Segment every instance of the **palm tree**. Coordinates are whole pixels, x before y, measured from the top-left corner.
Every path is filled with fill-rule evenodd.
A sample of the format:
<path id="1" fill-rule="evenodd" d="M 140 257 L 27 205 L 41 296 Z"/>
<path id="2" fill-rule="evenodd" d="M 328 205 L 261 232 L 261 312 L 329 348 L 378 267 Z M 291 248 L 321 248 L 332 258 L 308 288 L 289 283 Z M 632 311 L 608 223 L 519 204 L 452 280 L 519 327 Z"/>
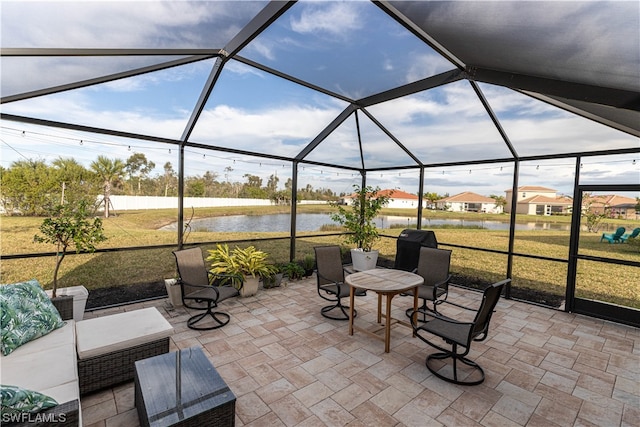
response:
<path id="1" fill-rule="evenodd" d="M 125 169 L 125 163 L 119 159 L 112 160 L 104 156 L 100 155 L 95 161 L 91 163 L 90 167 L 99 177 L 102 180 L 104 192 L 104 196 L 103 201 L 105 206 L 104 210 L 105 214 L 105 218 L 109 218 L 109 212 L 111 204 L 110 199 L 112 184 L 116 184 L 121 180 L 124 175 Z"/>

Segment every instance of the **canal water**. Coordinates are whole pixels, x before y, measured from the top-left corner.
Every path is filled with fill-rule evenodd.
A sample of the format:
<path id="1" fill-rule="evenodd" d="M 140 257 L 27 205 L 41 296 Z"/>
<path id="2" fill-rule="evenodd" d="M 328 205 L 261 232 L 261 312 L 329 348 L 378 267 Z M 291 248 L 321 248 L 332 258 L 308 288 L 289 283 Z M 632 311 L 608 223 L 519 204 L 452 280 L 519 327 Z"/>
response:
<path id="1" fill-rule="evenodd" d="M 191 220 L 191 227 L 193 231 L 215 231 L 222 232 L 245 231 L 268 232 L 288 232 L 290 228 L 290 214 L 270 214 L 268 215 L 236 215 L 215 217 Z M 509 230 L 508 222 L 453 219 L 423 219 L 422 228 L 427 230 L 430 226 L 443 225 L 477 227 L 495 230 Z M 319 231 L 323 225 L 338 225 L 330 219 L 330 214 L 308 213 L 303 213 L 296 216 L 296 230 L 301 231 Z M 393 225 L 400 225 L 409 228 L 415 228 L 416 218 L 397 216 L 381 216 L 376 218 L 376 226 L 380 228 L 388 228 Z M 551 230 L 568 231 L 570 228 L 569 224 L 562 224 L 531 222 L 529 223 L 519 223 L 515 225 L 516 230 Z M 176 230 L 177 222 L 161 228 L 161 230 Z"/>

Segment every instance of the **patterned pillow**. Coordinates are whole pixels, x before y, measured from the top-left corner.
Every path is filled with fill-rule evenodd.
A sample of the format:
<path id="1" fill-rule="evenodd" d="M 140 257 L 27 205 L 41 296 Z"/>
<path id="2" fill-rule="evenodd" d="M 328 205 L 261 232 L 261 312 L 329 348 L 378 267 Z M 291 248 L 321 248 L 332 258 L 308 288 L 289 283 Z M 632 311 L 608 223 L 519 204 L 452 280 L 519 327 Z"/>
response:
<path id="1" fill-rule="evenodd" d="M 2 414 L 10 414 L 26 412 L 35 413 L 58 405 L 57 401 L 50 397 L 38 392 L 24 389 L 18 386 L 0 385 L 1 403 L 1 410 Z"/>
<path id="2" fill-rule="evenodd" d="M 37 280 L 33 279 L 26 282 L 4 285 L 0 285 L 0 307 L 1 353 L 6 356 L 21 345 L 47 334 L 65 324 L 50 299 L 41 287 Z"/>

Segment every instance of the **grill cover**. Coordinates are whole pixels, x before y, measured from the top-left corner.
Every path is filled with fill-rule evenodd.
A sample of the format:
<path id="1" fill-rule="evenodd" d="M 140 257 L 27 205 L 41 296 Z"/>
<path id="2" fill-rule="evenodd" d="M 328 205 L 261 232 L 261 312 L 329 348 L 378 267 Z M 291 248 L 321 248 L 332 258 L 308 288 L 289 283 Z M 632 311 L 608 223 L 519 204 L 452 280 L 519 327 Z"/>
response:
<path id="1" fill-rule="evenodd" d="M 417 268 L 420 251 L 421 246 L 437 248 L 437 240 L 434 232 L 429 230 L 405 229 L 400 234 L 397 240 L 397 248 L 394 268 L 408 271 L 412 271 Z"/>

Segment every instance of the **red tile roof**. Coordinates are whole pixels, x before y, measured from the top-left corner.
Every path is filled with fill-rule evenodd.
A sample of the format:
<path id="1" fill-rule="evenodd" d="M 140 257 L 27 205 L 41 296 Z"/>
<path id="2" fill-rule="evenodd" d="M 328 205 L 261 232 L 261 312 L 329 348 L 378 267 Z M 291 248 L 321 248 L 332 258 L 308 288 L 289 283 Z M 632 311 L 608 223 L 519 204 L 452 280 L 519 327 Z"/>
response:
<path id="1" fill-rule="evenodd" d="M 464 192 L 456 195 L 437 200 L 437 202 L 465 202 L 470 203 L 468 202 L 475 203 L 495 203 L 495 200 L 492 198 L 480 195 L 476 193 L 470 192 Z"/>

